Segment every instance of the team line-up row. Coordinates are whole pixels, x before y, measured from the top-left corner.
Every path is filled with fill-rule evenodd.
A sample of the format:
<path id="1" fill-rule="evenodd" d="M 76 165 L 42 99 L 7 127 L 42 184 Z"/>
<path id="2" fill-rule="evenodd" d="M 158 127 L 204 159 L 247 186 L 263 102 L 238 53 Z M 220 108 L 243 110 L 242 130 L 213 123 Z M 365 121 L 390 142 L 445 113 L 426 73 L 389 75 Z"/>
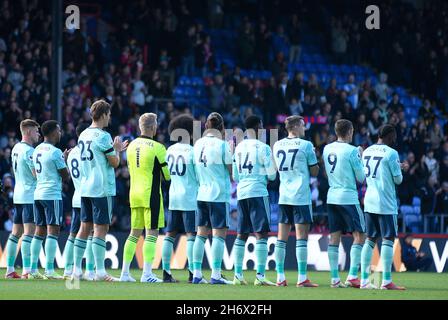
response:
<path id="1" fill-rule="evenodd" d="M 304 139 L 306 125 L 302 116 L 291 116 L 285 119 L 286 138 L 276 141 L 272 149 L 257 138 L 255 133 L 264 128 L 261 119 L 251 115 L 245 120 L 246 136 L 239 144 L 223 141 L 224 121 L 219 113 L 213 112 L 207 117 L 204 136 L 195 142 L 183 140 L 167 148 L 153 139 L 157 131 L 157 115 L 145 112 L 139 119 L 140 136 L 131 142 L 112 137 L 104 130 L 111 120 L 111 106 L 103 100 L 97 100 L 90 108 L 92 123 L 77 126 L 78 143 L 75 148 L 63 152 L 55 147 L 61 139 L 60 125 L 52 119 L 41 125 L 32 120 L 24 120 L 20 125 L 23 140 L 14 146 L 11 155 L 15 178 L 14 201 L 14 227 L 7 244 L 7 263 L 6 278 L 47 279 L 82 279 L 86 280 L 136 282 L 130 273 L 130 266 L 135 254 L 138 239 L 145 229 L 143 252 L 144 263 L 141 283 L 178 282 L 171 274 L 170 263 L 175 237 L 180 233 L 187 233 L 188 281 L 193 284 L 209 283 L 202 274 L 205 239 L 212 233 L 211 284 L 245 285 L 243 266 L 246 239 L 253 232 L 257 239 L 255 248 L 257 274 L 253 284 L 263 286 L 287 286 L 284 268 L 287 241 L 291 227 L 296 229 L 297 287 L 318 287 L 307 278 L 307 246 L 308 232 L 313 218 L 311 202 L 310 177 L 318 175 L 320 169 L 312 143 Z M 376 289 L 369 279 L 372 253 L 377 241 L 381 239 L 381 258 L 383 265 L 383 279 L 380 289 L 404 290 L 392 282 L 391 273 L 394 240 L 397 235 L 397 205 L 395 185 L 402 183 L 402 170 L 407 170 L 407 163 L 400 163 L 398 153 L 392 148 L 396 140 L 395 127 L 386 124 L 380 128 L 378 142 L 365 150 L 352 146 L 353 124 L 341 118 L 334 126 L 338 140 L 325 146 L 322 156 L 330 187 L 326 198 L 331 236 L 328 250 L 331 288 L 352 287 L 364 289 Z M 124 245 L 123 264 L 120 279 L 107 274 L 104 264 L 106 245 L 105 239 L 111 221 L 115 191 L 115 168 L 119 167 L 121 152 L 126 152 L 130 181 L 131 231 Z M 267 238 L 270 227 L 270 209 L 267 187 L 268 180 L 276 180 L 277 171 L 280 179 L 278 239 L 275 248 L 277 282 L 271 282 L 264 276 L 268 253 Z M 64 250 L 65 271 L 62 277 L 55 272 L 54 263 L 62 215 L 62 181 L 71 179 L 74 185 L 72 225 Z M 230 186 L 231 180 L 237 181 L 238 216 L 237 235 L 233 248 L 235 272 L 233 281 L 223 278 L 221 268 L 229 219 Z M 350 253 L 350 271 L 345 283 L 340 280 L 338 269 L 340 234 L 351 232 L 354 240 Z M 158 231 L 166 225 L 162 254 L 163 280 L 156 276 L 152 270 Z M 192 137 L 194 119 L 188 115 L 179 115 L 170 122 L 169 131 L 184 130 Z M 171 180 L 169 192 L 169 211 L 165 219 L 161 186 L 161 180 Z M 13 270 L 20 236 L 23 271 L 22 277 Z M 367 182 L 363 213 L 358 200 L 357 183 Z M 38 260 L 44 239 L 46 262 L 44 275 L 38 272 Z M 34 148 L 40 139 L 39 127 L 45 140 Z M 84 256 L 86 270 L 83 275 L 82 264 Z"/>

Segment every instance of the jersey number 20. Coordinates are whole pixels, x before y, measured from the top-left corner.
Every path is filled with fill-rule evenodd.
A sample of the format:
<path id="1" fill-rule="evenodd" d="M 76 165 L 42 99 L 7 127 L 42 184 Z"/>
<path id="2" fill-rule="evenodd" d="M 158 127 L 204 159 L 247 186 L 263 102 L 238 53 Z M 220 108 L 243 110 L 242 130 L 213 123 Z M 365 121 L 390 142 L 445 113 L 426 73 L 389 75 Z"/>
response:
<path id="1" fill-rule="evenodd" d="M 175 159 L 173 155 L 171 153 L 167 158 L 167 162 L 169 163 L 169 167 L 170 175 L 176 175 L 181 176 L 185 175 L 186 171 L 186 162 L 185 158 L 181 155 L 180 155 Z"/>

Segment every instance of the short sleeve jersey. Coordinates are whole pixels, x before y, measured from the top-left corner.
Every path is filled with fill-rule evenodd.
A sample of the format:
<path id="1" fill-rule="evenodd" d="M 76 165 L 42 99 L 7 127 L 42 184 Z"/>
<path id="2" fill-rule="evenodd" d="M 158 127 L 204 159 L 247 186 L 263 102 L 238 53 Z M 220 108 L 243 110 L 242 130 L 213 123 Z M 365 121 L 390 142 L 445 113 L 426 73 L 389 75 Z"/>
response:
<path id="1" fill-rule="evenodd" d="M 228 142 L 211 135 L 207 135 L 204 137 L 199 139 L 194 146 L 194 157 L 195 167 L 198 178 L 199 186 L 197 200 L 199 201 L 212 202 L 230 202 L 230 175 L 226 165 L 232 165 L 232 154 Z"/>
<path id="2" fill-rule="evenodd" d="M 15 183 L 13 201 L 16 204 L 32 204 L 34 200 L 34 193 L 36 186 L 36 179 L 31 172 L 34 168 L 33 157 L 34 148 L 28 144 L 23 142 L 18 142 L 13 148 L 11 152 L 11 157 L 13 170 L 15 179 Z"/>
<path id="3" fill-rule="evenodd" d="M 169 192 L 169 210 L 184 211 L 195 211 L 197 208 L 197 203 L 198 183 L 194 163 L 194 151 L 192 145 L 181 143 L 177 143 L 167 148 L 166 159 L 171 178 L 171 182 Z"/>
<path id="4" fill-rule="evenodd" d="M 396 187 L 394 181 L 394 177 L 400 177 L 402 174 L 398 152 L 386 145 L 380 144 L 369 146 L 363 153 L 363 159 L 367 183 L 367 188 L 364 201 L 365 211 L 370 213 L 383 214 L 398 214 L 397 198 L 396 193 Z"/>
<path id="5" fill-rule="evenodd" d="M 276 171 L 272 159 L 271 150 L 269 146 L 259 140 L 253 139 L 246 139 L 239 143 L 235 149 L 232 172 L 234 180 L 238 181 L 237 192 L 237 196 L 238 200 L 259 197 L 264 197 L 268 195 L 267 186 L 268 179 L 274 180 L 276 176 Z"/>
<path id="6" fill-rule="evenodd" d="M 33 155 L 33 161 L 37 179 L 37 183 L 34 195 L 34 200 L 62 200 L 62 178 L 59 173 L 59 170 L 66 168 L 64 157 L 62 151 L 51 144 L 46 142 L 43 142 L 35 148 Z"/>
<path id="7" fill-rule="evenodd" d="M 81 197 L 99 198 L 111 196 L 115 196 L 116 192 L 115 172 L 113 167 L 108 163 L 107 156 L 115 155 L 112 138 L 108 132 L 98 128 L 89 127 L 80 134 L 78 141 L 78 147 L 80 150 L 80 156 L 81 180 L 80 193 Z"/>
<path id="8" fill-rule="evenodd" d="M 364 171 L 359 150 L 355 147 L 347 143 L 337 141 L 325 146 L 323 153 L 323 159 L 325 164 L 325 168 L 330 187 L 327 196 L 327 204 L 348 205 L 354 205 L 359 204 L 358 194 L 356 181 L 363 182 L 365 178 Z"/>
<path id="9" fill-rule="evenodd" d="M 68 158 L 67 163 L 74 186 L 75 190 L 72 199 L 72 208 L 81 208 L 81 201 L 80 188 L 81 182 L 82 176 L 81 178 L 80 163 L 80 150 L 77 145 L 69 154 Z"/>
<path id="10" fill-rule="evenodd" d="M 310 173 L 309 168 L 318 164 L 312 143 L 306 140 L 299 138 L 285 138 L 275 143 L 273 149 L 275 162 L 279 172 L 280 182 L 280 191 L 279 204 L 292 205 L 307 205 L 311 204 Z"/>

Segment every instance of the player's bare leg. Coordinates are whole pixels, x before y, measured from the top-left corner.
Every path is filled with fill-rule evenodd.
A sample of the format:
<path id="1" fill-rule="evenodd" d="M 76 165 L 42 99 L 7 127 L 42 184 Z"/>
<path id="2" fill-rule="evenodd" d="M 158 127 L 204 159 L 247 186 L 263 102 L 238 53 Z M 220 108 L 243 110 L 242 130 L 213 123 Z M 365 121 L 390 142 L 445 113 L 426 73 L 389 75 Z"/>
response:
<path id="1" fill-rule="evenodd" d="M 278 223 L 278 237 L 277 242 L 275 248 L 275 256 L 277 276 L 277 286 L 287 286 L 287 282 L 285 277 L 284 268 L 284 263 L 286 252 L 286 246 L 289 235 L 291 228 L 291 224 Z"/>
<path id="2" fill-rule="evenodd" d="M 318 287 L 318 285 L 311 282 L 307 277 L 307 258 L 308 254 L 307 245 L 308 235 L 310 227 L 310 224 L 295 224 L 296 236 L 296 256 L 298 268 L 298 276 L 297 287 Z"/>

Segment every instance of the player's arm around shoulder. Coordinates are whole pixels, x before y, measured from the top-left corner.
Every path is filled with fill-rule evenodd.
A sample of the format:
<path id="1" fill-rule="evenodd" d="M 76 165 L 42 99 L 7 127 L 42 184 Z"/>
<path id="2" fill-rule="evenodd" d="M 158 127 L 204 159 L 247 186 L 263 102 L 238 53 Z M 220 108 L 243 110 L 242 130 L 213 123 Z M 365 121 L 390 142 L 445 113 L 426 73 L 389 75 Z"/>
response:
<path id="1" fill-rule="evenodd" d="M 307 163 L 310 171 L 310 175 L 314 177 L 316 177 L 319 173 L 319 166 L 316 155 L 315 150 L 315 149 L 312 143 L 308 141 L 307 144 Z"/>
<path id="2" fill-rule="evenodd" d="M 237 154 L 239 148 L 237 146 L 233 155 L 232 156 L 232 168 L 231 173 L 232 171 L 232 177 L 233 181 L 238 182 L 239 182 L 239 172 L 237 166 L 236 159 L 235 155 Z"/>
<path id="3" fill-rule="evenodd" d="M 156 143 L 156 158 L 159 164 L 160 164 L 161 170 L 162 175 L 165 181 L 169 181 L 171 179 L 166 160 L 166 157 L 167 151 L 164 145 L 160 143 Z"/>
<path id="4" fill-rule="evenodd" d="M 388 165 L 390 169 L 390 171 L 393 177 L 394 182 L 397 186 L 401 184 L 403 180 L 402 169 L 406 169 L 406 166 L 401 163 L 400 162 L 399 156 L 397 151 L 393 149 L 388 158 Z"/>
<path id="5" fill-rule="evenodd" d="M 233 153 L 234 147 L 229 143 L 233 143 L 234 142 L 224 141 L 223 142 L 223 154 L 222 159 L 229 173 L 230 177 L 233 177 L 233 169 L 232 165 L 233 161 Z"/>
<path id="6" fill-rule="evenodd" d="M 273 156 L 273 154 L 269 145 L 265 144 L 265 160 L 264 164 L 266 171 L 268 179 L 268 180 L 273 181 L 276 179 L 277 174 L 277 170 Z"/>
<path id="7" fill-rule="evenodd" d="M 66 163 L 68 156 L 69 150 L 65 150 L 63 154 L 61 150 L 59 149 L 57 147 L 53 153 L 53 161 L 55 164 L 57 170 L 58 170 L 59 174 L 63 180 L 64 181 L 68 181 L 70 178 L 70 174 L 67 166 Z"/>
<path id="8" fill-rule="evenodd" d="M 25 156 L 25 162 L 27 165 L 33 176 L 36 177 L 36 174 L 33 159 L 34 148 L 29 148 L 26 153 Z M 11 152 L 12 154 L 14 153 L 12 152 Z"/>
<path id="9" fill-rule="evenodd" d="M 353 148 L 350 155 L 350 159 L 351 165 L 355 174 L 355 175 L 357 182 L 362 183 L 364 182 L 366 178 L 364 170 L 364 168 L 362 160 L 362 152 L 360 148 L 358 147 L 353 147 Z"/>

